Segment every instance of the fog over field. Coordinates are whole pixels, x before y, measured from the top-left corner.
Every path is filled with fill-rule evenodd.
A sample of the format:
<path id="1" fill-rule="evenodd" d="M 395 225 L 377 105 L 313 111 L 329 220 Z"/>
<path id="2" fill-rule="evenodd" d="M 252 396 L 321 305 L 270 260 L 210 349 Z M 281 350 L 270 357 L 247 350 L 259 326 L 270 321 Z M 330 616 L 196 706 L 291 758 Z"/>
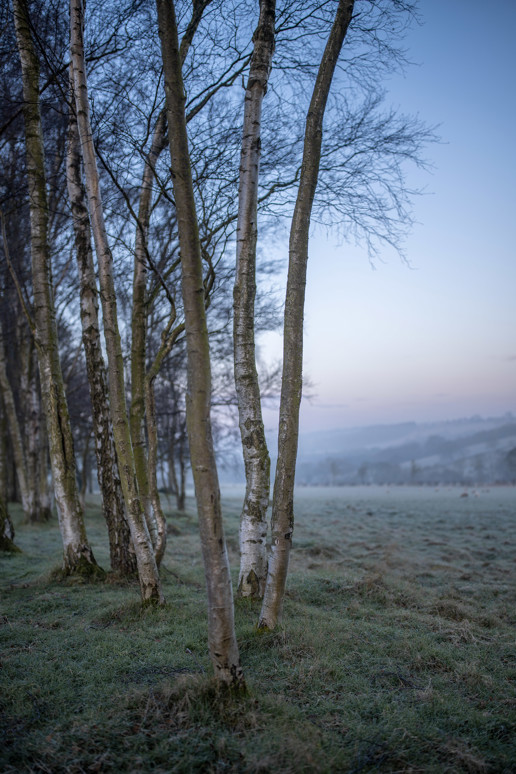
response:
<path id="1" fill-rule="evenodd" d="M 473 486 L 500 483 L 516 483 L 516 417 L 509 413 L 501 417 L 482 418 L 478 416 L 450 421 L 430 423 L 407 422 L 396 424 L 383 424 L 306 433 L 300 436 L 296 481 L 298 485 L 334 486 L 366 484 L 425 484 L 429 485 L 454 484 Z M 228 482 L 243 480 L 243 469 L 237 464 L 226 466 L 221 479 Z M 275 439 L 270 438 L 270 447 L 274 462 Z"/>

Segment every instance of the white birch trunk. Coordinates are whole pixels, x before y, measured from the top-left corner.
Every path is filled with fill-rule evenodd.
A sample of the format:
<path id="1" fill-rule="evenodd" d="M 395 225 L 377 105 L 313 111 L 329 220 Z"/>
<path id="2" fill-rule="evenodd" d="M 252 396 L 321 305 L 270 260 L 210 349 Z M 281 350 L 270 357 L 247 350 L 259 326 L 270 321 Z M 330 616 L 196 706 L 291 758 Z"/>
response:
<path id="1" fill-rule="evenodd" d="M 50 456 L 59 523 L 64 549 L 64 572 L 96 573 L 98 569 L 87 539 L 77 487 L 74 447 L 59 357 L 48 236 L 48 214 L 43 143 L 39 104 L 39 64 L 34 47 L 26 0 L 13 0 L 14 20 L 22 73 L 26 148 L 30 211 L 32 272 L 34 301 L 35 337 L 38 354 L 41 388 L 46 417 Z"/>
<path id="2" fill-rule="evenodd" d="M 74 106 L 69 115 L 67 159 L 67 185 L 73 220 L 76 256 L 80 285 L 80 309 L 82 333 L 92 410 L 98 481 L 102 497 L 104 518 L 108 529 L 111 569 L 121 575 L 130 576 L 136 572 L 136 563 L 126 514 L 117 462 L 109 405 L 107 379 L 104 358 L 102 353 L 98 309 L 98 295 L 93 258 L 88 210 L 81 174 L 81 160 L 79 134 Z"/>
<path id="3" fill-rule="evenodd" d="M 267 515 L 270 487 L 270 460 L 266 442 L 262 416 L 260 391 L 256 366 L 254 322 L 256 283 L 257 207 L 261 137 L 261 115 L 263 98 L 266 92 L 274 45 L 275 0 L 260 0 L 260 17 L 254 36 L 254 48 L 245 98 L 243 132 L 240 163 L 239 202 L 237 226 L 237 258 L 234 291 L 234 372 L 238 403 L 239 419 L 246 478 L 246 490 L 240 524 L 240 567 L 238 591 L 241 596 L 259 598 L 263 596 L 267 573 Z"/>
<path id="4" fill-rule="evenodd" d="M 323 118 L 332 78 L 353 11 L 353 0 L 339 0 L 336 16 L 323 54 L 307 116 L 300 183 L 290 232 L 289 261 L 284 318 L 283 366 L 278 443 L 278 455 L 273 496 L 271 551 L 266 588 L 258 627 L 270 629 L 275 627 L 281 616 L 294 524 L 294 484 L 298 442 L 299 412 L 302 390 L 303 340 L 303 320 L 309 233 L 311 212 L 317 183 L 321 151 Z"/>
<path id="5" fill-rule="evenodd" d="M 139 495 L 125 397 L 124 369 L 117 315 L 117 305 L 113 274 L 113 260 L 106 232 L 96 159 L 91 127 L 83 41 L 83 0 L 71 0 L 70 7 L 71 41 L 71 54 L 76 105 L 90 216 L 98 263 L 105 337 L 108 362 L 108 376 L 110 405 L 112 416 L 114 437 L 124 497 L 137 563 L 143 602 L 164 603 L 157 566 Z"/>

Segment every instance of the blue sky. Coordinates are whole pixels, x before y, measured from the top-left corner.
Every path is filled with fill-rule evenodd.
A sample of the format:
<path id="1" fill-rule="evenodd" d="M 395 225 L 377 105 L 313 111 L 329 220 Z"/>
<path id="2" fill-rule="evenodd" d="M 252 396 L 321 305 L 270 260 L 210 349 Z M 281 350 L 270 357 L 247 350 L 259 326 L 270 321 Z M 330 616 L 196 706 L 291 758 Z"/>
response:
<path id="1" fill-rule="evenodd" d="M 386 84 L 390 102 L 405 112 L 416 113 L 430 125 L 439 125 L 440 144 L 430 147 L 426 155 L 434 167 L 431 174 L 411 173 L 408 178 L 410 185 L 425 186 L 427 193 L 414 201 L 415 225 L 404 246 L 411 269 L 402 263 L 396 254 L 384 251 L 372 270 L 366 252 L 353 244 L 339 243 L 338 238 L 315 232 L 311 239 L 305 321 L 305 373 L 312 383 L 313 398 L 302 402 L 301 431 L 410 420 L 429 421 L 474 415 L 497 415 L 516 410 L 516 46 L 516 0 L 496 0 L 488 5 L 475 0 L 421 0 L 419 5 L 424 24 L 413 28 L 405 41 L 410 59 L 418 63 Z M 262 351 L 270 358 L 281 355 L 281 336 L 269 333 L 262 343 Z M 275 424 L 275 411 L 267 410 L 266 425 Z"/>

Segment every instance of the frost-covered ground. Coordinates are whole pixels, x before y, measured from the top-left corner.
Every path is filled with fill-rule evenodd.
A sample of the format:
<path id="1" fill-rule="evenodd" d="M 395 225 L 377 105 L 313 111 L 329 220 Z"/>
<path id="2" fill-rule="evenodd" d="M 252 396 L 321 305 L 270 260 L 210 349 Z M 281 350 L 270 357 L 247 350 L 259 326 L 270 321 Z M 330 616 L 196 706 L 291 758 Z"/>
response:
<path id="1" fill-rule="evenodd" d="M 61 547 L 56 521 L 41 526 L 23 525 L 19 509 L 12 508 L 22 554 L 0 558 L 0 770 L 9 774 L 50 772 L 54 774 L 212 772 L 295 774 L 346 772 L 512 774 L 516 757 L 516 538 L 516 488 L 504 487 L 476 490 L 397 487 L 299 488 L 296 493 L 296 524 L 282 626 L 270 634 L 256 631 L 259 605 L 237 599 L 235 617 L 241 656 L 250 692 L 241 698 L 221 697 L 212 688 L 206 638 L 206 599 L 194 500 L 189 498 L 185 515 L 169 510 L 169 541 L 162 571 L 167 607 L 140 609 L 138 583 L 109 581 L 92 585 L 54 582 L 48 571 L 59 562 Z M 224 489 L 223 508 L 234 580 L 238 569 L 238 525 L 242 491 Z M 108 567 L 107 534 L 96 502 L 87 509 L 87 527 L 98 561 Z"/>

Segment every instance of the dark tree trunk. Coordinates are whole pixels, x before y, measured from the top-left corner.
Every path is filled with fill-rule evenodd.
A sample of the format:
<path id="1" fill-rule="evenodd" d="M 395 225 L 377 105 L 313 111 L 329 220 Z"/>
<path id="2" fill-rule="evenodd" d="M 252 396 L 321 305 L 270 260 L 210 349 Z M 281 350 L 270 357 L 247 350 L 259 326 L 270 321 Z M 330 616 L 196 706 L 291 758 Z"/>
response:
<path id="1" fill-rule="evenodd" d="M 74 106 L 69 113 L 67 166 L 67 184 L 73 219 L 76 255 L 80 284 L 80 305 L 82 334 L 92 411 L 97 469 L 97 476 L 102 498 L 104 516 L 108 530 L 111 569 L 121 575 L 130 576 L 136 573 L 136 559 L 132 547 L 129 527 L 126 515 L 118 468 L 110 413 L 106 369 L 101 346 L 98 295 L 93 258 L 90 224 L 84 187 L 82 182 L 79 134 Z"/>

